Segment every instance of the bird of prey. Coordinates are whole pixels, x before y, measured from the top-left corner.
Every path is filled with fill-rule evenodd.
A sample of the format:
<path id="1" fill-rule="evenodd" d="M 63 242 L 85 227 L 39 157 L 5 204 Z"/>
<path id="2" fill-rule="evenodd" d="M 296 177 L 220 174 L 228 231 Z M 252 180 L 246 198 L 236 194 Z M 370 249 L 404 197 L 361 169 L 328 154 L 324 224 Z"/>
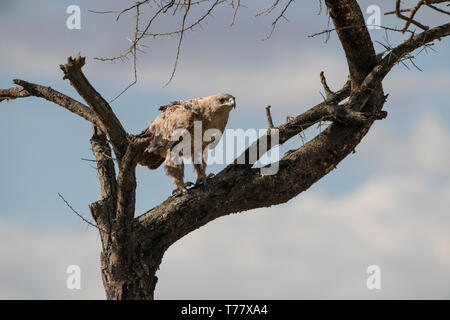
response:
<path id="1" fill-rule="evenodd" d="M 229 116 L 230 111 L 236 106 L 235 99 L 231 94 L 223 93 L 201 98 L 196 98 L 188 100 L 177 100 L 170 103 L 159 108 L 162 113 L 158 115 L 140 135 L 142 137 L 149 137 L 150 143 L 138 160 L 138 163 L 151 169 L 157 169 L 164 161 L 166 172 L 172 179 L 173 183 L 178 187 L 172 193 L 182 192 L 183 194 L 187 192 L 186 186 L 193 184 L 191 182 L 184 183 L 184 166 L 183 161 L 174 161 L 174 154 L 172 151 L 185 138 L 177 140 L 173 138 L 175 131 L 182 129 L 189 133 L 191 150 L 187 155 L 180 155 L 183 157 L 189 156 L 193 158 L 194 168 L 197 178 L 197 184 L 201 183 L 205 184 L 207 177 L 205 173 L 207 163 L 203 151 L 207 148 L 217 144 L 226 126 Z M 201 130 L 202 134 L 209 129 L 216 129 L 221 133 L 204 142 L 203 137 L 194 137 L 194 122 L 201 123 Z M 201 148 L 194 148 L 194 139 L 201 139 Z"/>

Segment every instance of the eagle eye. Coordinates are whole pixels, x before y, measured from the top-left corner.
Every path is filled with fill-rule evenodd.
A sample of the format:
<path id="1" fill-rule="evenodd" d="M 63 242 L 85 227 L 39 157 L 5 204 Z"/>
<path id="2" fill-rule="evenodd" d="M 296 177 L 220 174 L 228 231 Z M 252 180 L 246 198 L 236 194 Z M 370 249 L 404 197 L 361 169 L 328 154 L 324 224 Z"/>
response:
<path id="1" fill-rule="evenodd" d="M 222 98 L 218 101 L 222 104 L 224 104 L 227 100 L 228 99 Z"/>

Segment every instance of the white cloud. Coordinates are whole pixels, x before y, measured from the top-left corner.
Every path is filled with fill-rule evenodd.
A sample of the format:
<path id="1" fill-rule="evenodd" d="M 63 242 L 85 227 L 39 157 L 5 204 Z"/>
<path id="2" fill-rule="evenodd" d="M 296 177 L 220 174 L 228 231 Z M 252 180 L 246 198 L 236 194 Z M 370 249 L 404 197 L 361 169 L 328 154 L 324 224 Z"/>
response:
<path id="1" fill-rule="evenodd" d="M 414 122 L 409 132 L 395 132 L 389 131 L 384 127 L 377 126 L 369 133 L 361 147 L 361 150 L 367 152 L 371 161 L 381 161 L 384 166 L 380 166 L 381 169 L 395 171 L 424 173 L 431 175 L 443 175 L 450 173 L 448 164 L 450 157 L 450 133 L 446 126 L 438 117 L 435 113 L 430 112 L 419 115 Z"/>
<path id="2" fill-rule="evenodd" d="M 45 232 L 19 226 L 3 220 L 0 225 L 0 255 L 2 259 L 0 266 L 0 299 L 104 299 L 99 268 L 100 241 L 93 231 L 81 233 L 66 233 L 53 230 Z M 81 269 L 81 290 L 69 290 L 66 286 L 67 275 L 66 270 L 69 265 L 78 265 Z"/>
<path id="3" fill-rule="evenodd" d="M 450 87 L 450 75 L 447 70 L 430 71 L 426 70 L 422 72 L 415 70 L 398 70 L 394 69 L 391 75 L 388 76 L 384 82 L 384 88 L 390 92 L 394 92 L 397 94 L 410 94 L 416 92 L 420 92 L 425 93 L 429 96 L 436 92 L 440 92 Z"/>
<path id="4" fill-rule="evenodd" d="M 308 298 L 448 298 L 450 294 L 447 284 L 450 280 L 447 270 L 450 266 L 450 253 L 448 246 L 450 239 L 447 195 L 436 192 L 419 177 L 378 177 L 366 184 L 357 191 L 337 200 L 332 199 L 316 194 L 305 194 L 288 204 L 268 209 L 262 209 L 246 214 L 223 218 L 191 234 L 174 245 L 165 256 L 159 275 L 160 279 L 157 289 L 157 298 L 248 298 L 252 299 L 275 298 L 299 299 Z M 365 289 L 366 267 L 375 263 L 381 267 L 383 291 L 375 292 Z"/>
<path id="5" fill-rule="evenodd" d="M 255 48 L 246 44 L 241 50 L 248 51 L 244 59 L 237 54 L 231 54 L 226 60 L 214 59 L 214 55 L 223 54 L 221 49 L 213 45 L 209 52 L 201 52 L 181 57 L 174 80 L 167 88 L 174 92 L 181 98 L 190 98 L 194 96 L 204 96 L 221 92 L 229 92 L 236 96 L 240 105 L 245 108 L 256 108 L 261 109 L 270 104 L 281 114 L 285 114 L 284 110 L 291 110 L 297 113 L 322 101 L 319 74 L 323 69 L 332 88 L 338 90 L 345 82 L 348 73 L 344 58 L 329 47 L 313 47 L 305 39 L 305 49 L 301 51 L 293 50 L 290 43 L 283 43 L 274 49 L 274 45 L 268 42 L 266 50 L 275 51 L 269 55 L 258 52 L 264 48 Z M 22 43 L 14 43 L 5 51 L 1 53 L 2 62 L 7 66 L 6 70 L 30 81 L 37 75 L 50 77 L 60 81 L 61 74 L 58 65 L 64 63 L 69 55 L 76 55 L 77 49 L 72 49 L 70 43 L 59 47 L 33 46 Z M 88 56 L 87 64 L 84 70 L 90 80 L 94 83 L 121 88 L 127 86 L 132 80 L 132 64 L 100 62 L 92 59 L 95 47 L 86 46 L 81 53 Z M 139 56 L 138 73 L 138 83 L 133 89 L 145 90 L 148 88 L 159 89 L 166 94 L 171 93 L 163 90 L 163 86 L 170 76 L 174 60 L 167 55 L 162 57 L 152 51 L 146 55 Z M 252 54 L 259 61 L 256 65 L 251 59 Z M 152 54 L 157 55 L 156 59 Z"/>
<path id="6" fill-rule="evenodd" d="M 260 109 L 270 104 L 277 110 L 282 109 L 301 110 L 323 100 L 318 92 L 322 91 L 319 76 L 320 71 L 324 70 L 326 75 L 334 89 L 338 89 L 346 82 L 346 66 L 339 58 L 325 55 L 315 51 L 306 53 L 285 54 L 280 54 L 270 58 L 259 68 L 252 66 L 246 67 L 241 63 L 233 65 L 217 63 L 217 61 L 205 61 L 200 58 L 182 62 L 178 67 L 177 74 L 170 87 L 179 92 L 187 92 L 202 95 L 212 94 L 225 91 L 231 93 L 237 97 L 239 103 L 245 107 L 254 107 Z M 161 79 L 166 79 L 168 72 L 167 66 L 153 65 L 140 69 L 142 85 L 152 87 L 161 85 Z"/>

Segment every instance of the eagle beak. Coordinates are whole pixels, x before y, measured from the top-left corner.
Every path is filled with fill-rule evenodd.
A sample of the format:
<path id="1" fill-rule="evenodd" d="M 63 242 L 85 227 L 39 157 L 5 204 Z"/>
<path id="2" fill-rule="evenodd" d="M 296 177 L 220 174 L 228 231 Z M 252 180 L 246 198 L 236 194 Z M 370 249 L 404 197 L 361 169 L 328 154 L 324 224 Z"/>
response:
<path id="1" fill-rule="evenodd" d="M 235 98 L 234 100 L 234 98 L 230 98 L 229 100 L 231 103 L 234 109 L 236 108 Z"/>

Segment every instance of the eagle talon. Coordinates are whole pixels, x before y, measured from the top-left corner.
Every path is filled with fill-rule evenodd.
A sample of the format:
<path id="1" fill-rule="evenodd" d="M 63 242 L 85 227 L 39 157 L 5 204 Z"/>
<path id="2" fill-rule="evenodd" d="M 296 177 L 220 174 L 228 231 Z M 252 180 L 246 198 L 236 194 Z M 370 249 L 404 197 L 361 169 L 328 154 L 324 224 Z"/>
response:
<path id="1" fill-rule="evenodd" d="M 184 182 L 184 187 L 187 188 L 187 187 L 191 187 L 195 186 L 195 184 L 191 182 L 186 182 L 185 184 Z"/>
<path id="2" fill-rule="evenodd" d="M 202 177 L 197 178 L 196 182 L 196 186 L 200 186 L 204 185 L 202 186 L 206 185 L 207 176 L 206 178 L 206 176 L 202 176 Z"/>
<path id="3" fill-rule="evenodd" d="M 176 197 L 181 195 L 189 193 L 188 192 L 188 190 L 184 187 L 182 188 L 178 188 L 173 190 L 171 195 Z"/>
<path id="4" fill-rule="evenodd" d="M 216 175 L 212 173 L 209 174 L 201 177 L 199 177 L 196 181 L 196 185 L 200 186 L 201 185 L 205 185 L 207 184 L 207 180 L 212 178 Z"/>

